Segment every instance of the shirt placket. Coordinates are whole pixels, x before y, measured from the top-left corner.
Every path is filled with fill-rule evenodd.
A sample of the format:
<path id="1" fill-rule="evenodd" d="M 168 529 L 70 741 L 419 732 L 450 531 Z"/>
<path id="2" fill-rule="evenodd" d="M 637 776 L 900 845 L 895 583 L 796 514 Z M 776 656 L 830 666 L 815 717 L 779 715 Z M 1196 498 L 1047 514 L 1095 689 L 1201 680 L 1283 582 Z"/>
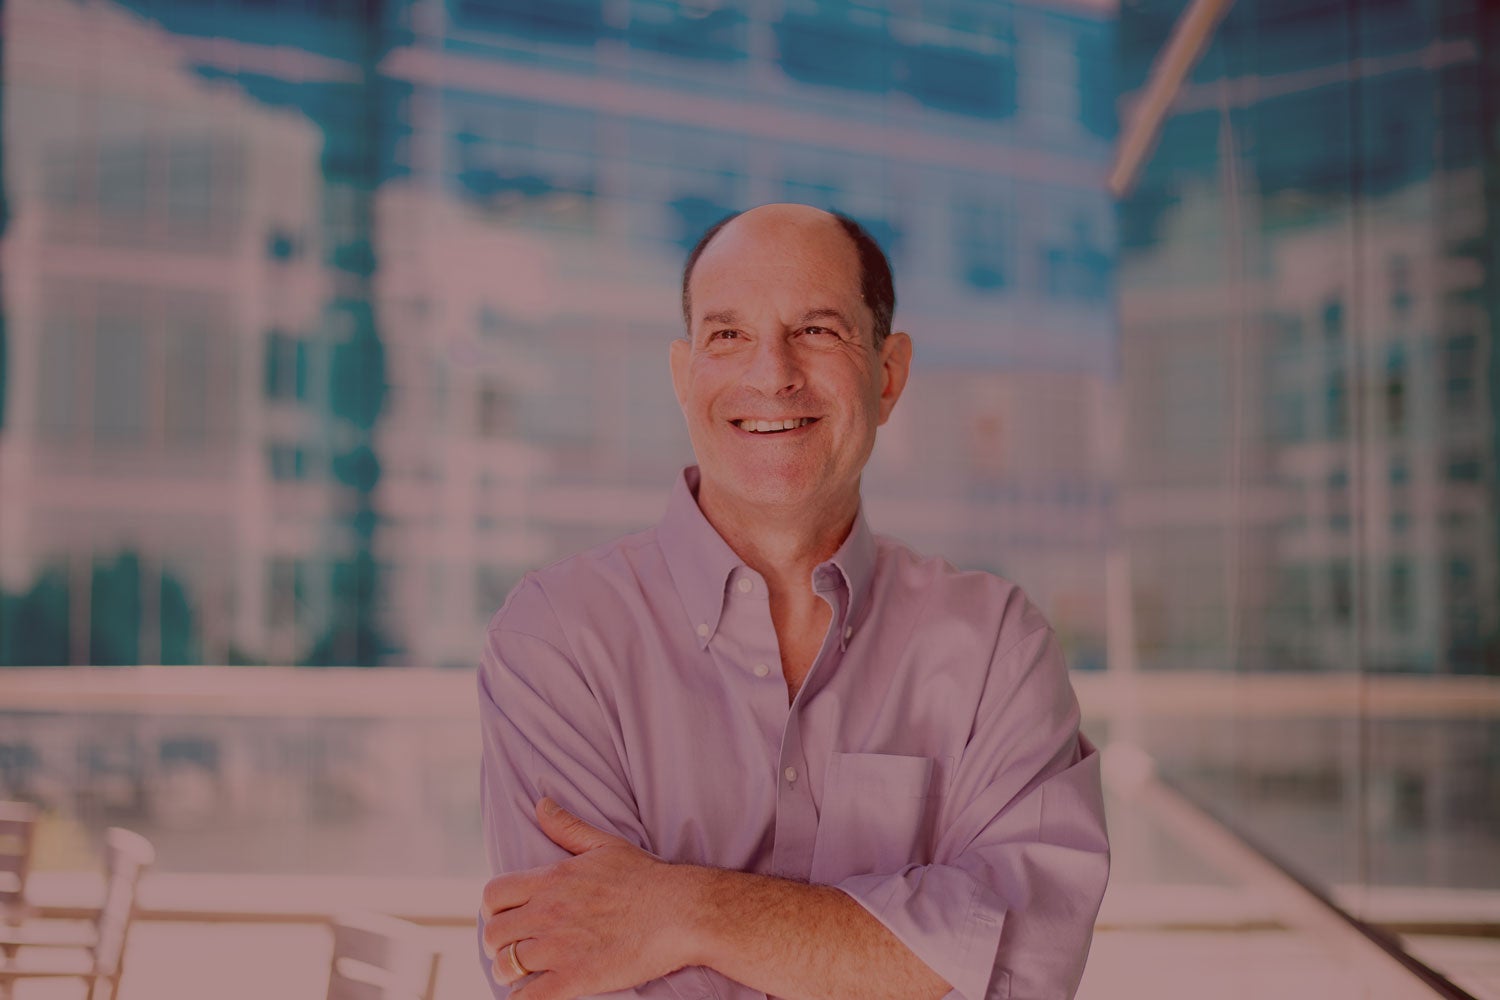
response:
<path id="1" fill-rule="evenodd" d="M 820 572 L 814 582 L 815 590 L 833 607 L 831 621 L 818 654 L 788 712 L 782 738 L 777 787 L 777 806 L 773 853 L 774 874 L 804 881 L 810 879 L 818 825 L 818 811 L 813 777 L 810 772 L 801 723 L 802 707 L 807 699 L 816 696 L 815 680 L 820 671 L 828 669 L 830 657 L 837 656 L 847 594 L 836 575 L 825 575 Z"/>

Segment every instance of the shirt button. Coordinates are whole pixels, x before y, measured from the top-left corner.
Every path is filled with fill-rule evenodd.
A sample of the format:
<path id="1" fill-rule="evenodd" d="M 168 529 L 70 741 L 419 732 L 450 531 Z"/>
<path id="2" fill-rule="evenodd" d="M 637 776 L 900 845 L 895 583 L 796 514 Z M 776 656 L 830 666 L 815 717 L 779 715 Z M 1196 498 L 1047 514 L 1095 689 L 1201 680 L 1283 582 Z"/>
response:
<path id="1" fill-rule="evenodd" d="M 758 677 L 764 678 L 769 674 L 770 670 L 769 666 L 763 663 L 756 665 L 753 669 L 754 674 Z"/>
<path id="2" fill-rule="evenodd" d="M 784 774 L 786 780 L 790 783 L 795 781 L 797 777 L 797 772 L 795 767 L 790 766 L 785 769 Z"/>
<path id="3" fill-rule="evenodd" d="M 845 639 L 852 637 L 853 630 L 852 627 L 846 627 L 844 631 L 844 635 Z"/>
<path id="4" fill-rule="evenodd" d="M 699 624 L 696 629 L 697 633 L 700 637 L 707 637 L 709 633 L 709 626 L 706 624 Z"/>
<path id="5" fill-rule="evenodd" d="M 742 578 L 738 581 L 737 586 L 738 590 L 742 593 L 749 593 L 753 587 L 752 581 L 747 578 Z"/>

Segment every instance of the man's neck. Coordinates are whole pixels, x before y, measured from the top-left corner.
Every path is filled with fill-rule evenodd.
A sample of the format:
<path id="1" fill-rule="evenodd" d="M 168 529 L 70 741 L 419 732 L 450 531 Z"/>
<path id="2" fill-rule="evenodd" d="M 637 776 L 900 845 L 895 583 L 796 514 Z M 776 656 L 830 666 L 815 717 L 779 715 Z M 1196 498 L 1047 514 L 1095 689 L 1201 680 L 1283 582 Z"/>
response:
<path id="1" fill-rule="evenodd" d="M 851 529 L 859 507 L 858 488 L 838 500 L 791 509 L 746 508 L 705 483 L 700 486 L 697 499 L 700 511 L 736 554 L 766 579 L 772 597 L 801 604 L 814 600 L 810 577 L 816 566 L 830 558 L 839 548 Z"/>

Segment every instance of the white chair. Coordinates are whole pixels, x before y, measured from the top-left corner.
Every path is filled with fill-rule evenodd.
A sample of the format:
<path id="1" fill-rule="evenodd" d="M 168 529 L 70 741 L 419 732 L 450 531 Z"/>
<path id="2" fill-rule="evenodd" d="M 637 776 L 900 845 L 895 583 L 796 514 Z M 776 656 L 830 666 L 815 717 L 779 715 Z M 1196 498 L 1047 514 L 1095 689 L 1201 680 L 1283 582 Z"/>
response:
<path id="1" fill-rule="evenodd" d="M 346 913 L 336 917 L 332 926 L 334 942 L 326 1000 L 434 1000 L 440 955 L 429 933 L 422 928 L 403 920 L 373 913 Z"/>
<path id="2" fill-rule="evenodd" d="M 118 990 L 128 935 L 135 911 L 135 897 L 141 875 L 154 861 L 155 853 L 150 843 L 140 835 L 121 828 L 110 828 L 105 835 L 105 889 L 101 906 L 93 920 L 86 922 L 32 918 L 11 926 L 0 926 L 0 943 L 5 946 L 6 960 L 0 967 L 0 997 L 8 996 L 15 981 L 31 979 L 79 979 L 85 984 L 85 997 L 92 1000 L 103 983 L 105 1000 L 114 1000 Z"/>
<path id="3" fill-rule="evenodd" d="M 11 801 L 0 801 L 0 923 L 14 923 L 31 914 L 24 895 L 33 851 L 38 808 L 28 803 Z"/>

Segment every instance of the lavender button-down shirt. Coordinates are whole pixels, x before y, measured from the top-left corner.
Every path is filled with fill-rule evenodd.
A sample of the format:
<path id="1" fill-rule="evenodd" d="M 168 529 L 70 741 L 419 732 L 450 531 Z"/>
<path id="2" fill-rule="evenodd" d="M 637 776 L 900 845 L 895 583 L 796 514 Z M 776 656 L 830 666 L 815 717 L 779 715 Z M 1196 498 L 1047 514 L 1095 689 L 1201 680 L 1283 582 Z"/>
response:
<path id="1" fill-rule="evenodd" d="M 963 572 L 869 531 L 861 512 L 840 549 L 813 572 L 812 587 L 832 608 L 832 620 L 816 659 L 790 707 L 764 578 L 745 564 L 706 520 L 695 502 L 699 470 L 689 466 L 678 480 L 660 524 L 526 575 L 490 623 L 478 679 L 483 740 L 482 817 L 490 867 L 495 875 L 554 862 L 568 856 L 535 825 L 534 804 L 542 795 L 665 860 L 734 869 L 835 886 L 852 896 L 953 987 L 952 998 L 1071 997 L 1079 983 L 1109 868 L 1097 752 L 1078 731 L 1079 711 L 1053 631 L 1019 588 L 989 573 Z M 689 967 L 620 995 L 661 998 L 744 1000 L 765 996 L 706 968 Z"/>

